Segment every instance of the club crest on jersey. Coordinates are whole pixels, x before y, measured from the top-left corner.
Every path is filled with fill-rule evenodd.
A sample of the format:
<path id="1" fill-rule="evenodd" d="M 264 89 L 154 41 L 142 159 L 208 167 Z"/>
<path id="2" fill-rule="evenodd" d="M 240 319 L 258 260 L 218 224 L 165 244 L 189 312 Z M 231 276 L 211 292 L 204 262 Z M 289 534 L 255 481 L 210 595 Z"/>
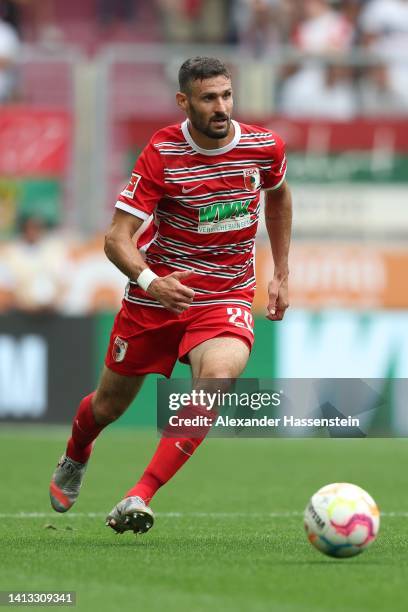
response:
<path id="1" fill-rule="evenodd" d="M 258 168 L 248 168 L 243 170 L 245 188 L 250 191 L 256 191 L 260 184 L 260 173 Z"/>
<path id="2" fill-rule="evenodd" d="M 116 336 L 113 344 L 112 353 L 112 357 L 115 362 L 121 362 L 124 360 L 127 350 L 128 346 L 128 342 L 127 342 L 118 336 Z"/>
<path id="3" fill-rule="evenodd" d="M 135 194 L 136 189 L 141 177 L 139 174 L 133 172 L 131 176 L 130 180 L 127 186 L 121 193 L 121 195 L 129 198 L 133 198 Z"/>

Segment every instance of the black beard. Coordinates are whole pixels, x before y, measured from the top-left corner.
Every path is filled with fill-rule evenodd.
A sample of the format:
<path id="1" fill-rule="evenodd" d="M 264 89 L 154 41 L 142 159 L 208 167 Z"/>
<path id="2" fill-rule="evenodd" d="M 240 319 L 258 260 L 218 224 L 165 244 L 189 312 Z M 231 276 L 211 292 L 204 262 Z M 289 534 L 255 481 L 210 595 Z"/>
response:
<path id="1" fill-rule="evenodd" d="M 227 119 L 227 126 L 225 130 L 221 132 L 219 131 L 217 132 L 213 131 L 209 125 L 204 129 L 200 130 L 204 134 L 208 137 L 214 139 L 222 139 L 228 136 L 229 131 L 230 127 L 231 121 L 230 119 Z M 195 125 L 194 128 L 195 126 L 197 130 L 198 129 Z"/>
<path id="2" fill-rule="evenodd" d="M 195 129 L 203 134 L 209 138 L 217 140 L 222 139 L 228 136 L 231 124 L 231 118 L 223 116 L 219 118 L 225 118 L 227 122 L 227 126 L 222 132 L 218 131 L 211 130 L 211 123 L 207 124 L 203 123 L 198 115 L 190 105 L 190 112 L 191 116 L 190 119 L 191 123 Z M 214 119 L 218 117 L 213 117 Z"/>

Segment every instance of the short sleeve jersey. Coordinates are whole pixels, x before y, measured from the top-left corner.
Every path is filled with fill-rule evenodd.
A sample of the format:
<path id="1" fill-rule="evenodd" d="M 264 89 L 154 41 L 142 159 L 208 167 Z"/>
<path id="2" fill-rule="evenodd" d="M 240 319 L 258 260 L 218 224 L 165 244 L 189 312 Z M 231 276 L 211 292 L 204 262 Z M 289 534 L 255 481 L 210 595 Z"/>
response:
<path id="1" fill-rule="evenodd" d="M 148 266 L 160 276 L 179 270 L 189 270 L 192 274 L 185 283 L 195 291 L 194 306 L 207 305 L 223 302 L 251 305 L 255 288 L 254 265 L 254 245 L 260 210 L 260 191 L 280 188 L 285 178 L 286 162 L 284 142 L 278 135 L 265 128 L 234 122 L 234 139 L 221 149 L 201 149 L 190 136 L 187 119 L 184 123 L 166 127 L 155 134 L 138 159 L 128 184 L 119 196 L 116 207 L 145 220 L 152 219 L 136 245 L 145 253 Z M 133 282 L 129 282 L 124 299 L 140 304 L 161 307 L 159 303 L 151 298 Z"/>

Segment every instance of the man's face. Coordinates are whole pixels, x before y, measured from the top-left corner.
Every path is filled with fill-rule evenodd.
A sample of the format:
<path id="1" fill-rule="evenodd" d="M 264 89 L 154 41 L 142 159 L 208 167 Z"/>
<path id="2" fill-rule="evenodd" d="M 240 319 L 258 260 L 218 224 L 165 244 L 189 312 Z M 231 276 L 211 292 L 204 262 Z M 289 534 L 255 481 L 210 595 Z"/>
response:
<path id="1" fill-rule="evenodd" d="M 193 127 L 200 132 L 210 138 L 217 139 L 224 139 L 228 134 L 230 129 L 233 104 L 231 81 L 224 76 L 219 76 L 209 79 L 192 81 L 190 95 L 185 95 L 184 103 L 183 107 Z"/>

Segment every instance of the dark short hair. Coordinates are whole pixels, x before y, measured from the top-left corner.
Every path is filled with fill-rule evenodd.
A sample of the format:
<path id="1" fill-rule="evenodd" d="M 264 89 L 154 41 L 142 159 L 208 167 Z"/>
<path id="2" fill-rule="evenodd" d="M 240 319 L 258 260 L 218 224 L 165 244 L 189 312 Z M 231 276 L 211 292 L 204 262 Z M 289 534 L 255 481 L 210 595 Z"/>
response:
<path id="1" fill-rule="evenodd" d="M 212 78 L 218 76 L 224 76 L 229 79 L 231 78 L 231 74 L 225 64 L 216 58 L 198 56 L 187 60 L 180 67 L 178 76 L 180 91 L 184 93 L 191 93 L 191 83 L 197 80 L 201 80 Z"/>

